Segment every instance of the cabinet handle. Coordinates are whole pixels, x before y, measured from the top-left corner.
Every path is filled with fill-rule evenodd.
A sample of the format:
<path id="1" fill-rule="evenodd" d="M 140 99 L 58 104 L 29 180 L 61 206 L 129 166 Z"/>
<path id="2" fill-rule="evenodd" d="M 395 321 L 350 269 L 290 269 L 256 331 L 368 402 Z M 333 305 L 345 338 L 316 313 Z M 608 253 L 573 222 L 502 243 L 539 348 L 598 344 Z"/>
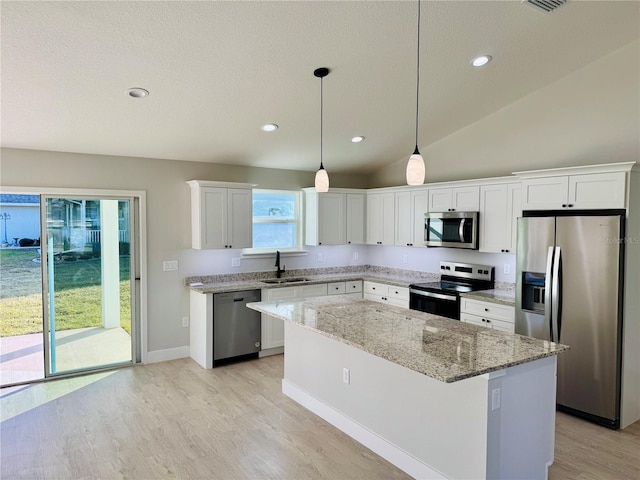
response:
<path id="1" fill-rule="evenodd" d="M 511 251 L 509 249 L 505 249 L 506 254 L 507 253 Z"/>
<path id="2" fill-rule="evenodd" d="M 488 308 L 484 308 L 484 311 L 487 312 L 490 310 Z"/>
<path id="3" fill-rule="evenodd" d="M 570 207 L 573 207 L 573 204 L 569 204 L 566 206 Z"/>
<path id="4" fill-rule="evenodd" d="M 349 244 L 351 244 L 351 241 L 346 242 Z"/>
<path id="5" fill-rule="evenodd" d="M 491 323 L 491 321 L 487 319 L 486 321 L 487 323 Z"/>
<path id="6" fill-rule="evenodd" d="M 567 204 L 562 204 L 562 207 L 565 208 L 567 207 Z"/>
<path id="7" fill-rule="evenodd" d="M 505 252 L 505 250 L 503 249 L 501 249 L 501 252 Z"/>
<path id="8" fill-rule="evenodd" d="M 319 245 L 322 245 L 322 242 L 318 242 Z"/>

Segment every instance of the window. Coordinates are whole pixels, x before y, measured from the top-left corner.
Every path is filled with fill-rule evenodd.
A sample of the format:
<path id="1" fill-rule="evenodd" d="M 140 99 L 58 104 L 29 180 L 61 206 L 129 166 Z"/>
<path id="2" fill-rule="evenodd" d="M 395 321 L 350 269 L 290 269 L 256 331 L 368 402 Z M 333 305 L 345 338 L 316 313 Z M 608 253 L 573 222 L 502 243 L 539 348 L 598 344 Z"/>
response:
<path id="1" fill-rule="evenodd" d="M 296 191 L 260 190 L 255 189 L 253 193 L 253 247 L 250 253 L 265 253 L 277 250 L 286 251 L 301 250 L 302 227 L 301 212 L 301 193 Z"/>

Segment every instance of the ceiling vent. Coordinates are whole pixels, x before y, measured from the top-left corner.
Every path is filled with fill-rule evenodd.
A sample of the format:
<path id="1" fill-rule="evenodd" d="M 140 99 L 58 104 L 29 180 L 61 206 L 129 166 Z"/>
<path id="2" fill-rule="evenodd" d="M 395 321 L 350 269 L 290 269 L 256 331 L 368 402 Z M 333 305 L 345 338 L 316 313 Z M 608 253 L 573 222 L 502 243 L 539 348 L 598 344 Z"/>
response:
<path id="1" fill-rule="evenodd" d="M 567 0 L 521 0 L 525 3 L 533 7 L 546 13 L 552 12 L 562 5 L 566 3 Z"/>

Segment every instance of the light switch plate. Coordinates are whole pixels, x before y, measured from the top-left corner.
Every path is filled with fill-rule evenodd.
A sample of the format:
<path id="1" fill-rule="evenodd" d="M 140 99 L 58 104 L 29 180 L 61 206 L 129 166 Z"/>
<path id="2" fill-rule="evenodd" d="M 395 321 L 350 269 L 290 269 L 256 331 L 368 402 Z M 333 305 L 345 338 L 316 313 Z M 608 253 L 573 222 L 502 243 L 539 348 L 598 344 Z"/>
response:
<path id="1" fill-rule="evenodd" d="M 500 397 L 501 390 L 502 389 L 498 388 L 497 389 L 493 389 L 492 392 L 491 410 L 494 411 L 500 408 L 500 403 L 501 398 Z"/>
<path id="2" fill-rule="evenodd" d="M 317 260 L 320 264 L 321 263 L 323 262 L 323 254 L 321 253 L 320 252 L 317 256 Z"/>
<path id="3" fill-rule="evenodd" d="M 504 264 L 504 274 L 509 275 L 511 274 L 511 271 L 510 264 Z"/>
<path id="4" fill-rule="evenodd" d="M 177 271 L 178 269 L 178 261 L 176 260 L 172 260 L 170 261 L 163 261 L 163 271 Z"/>
<path id="5" fill-rule="evenodd" d="M 346 384 L 350 384 L 350 370 L 347 368 L 343 368 L 343 382 Z"/>
<path id="6" fill-rule="evenodd" d="M 239 267 L 241 262 L 241 261 L 240 257 L 235 257 L 237 258 L 232 258 L 231 263 L 232 267 Z"/>

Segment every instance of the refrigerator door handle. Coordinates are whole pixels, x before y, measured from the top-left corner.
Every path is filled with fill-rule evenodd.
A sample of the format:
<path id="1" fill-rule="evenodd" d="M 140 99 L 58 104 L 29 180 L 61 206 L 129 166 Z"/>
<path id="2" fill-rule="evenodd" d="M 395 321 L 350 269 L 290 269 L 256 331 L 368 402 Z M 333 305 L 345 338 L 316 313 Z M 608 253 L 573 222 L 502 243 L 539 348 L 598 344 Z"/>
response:
<path id="1" fill-rule="evenodd" d="M 552 330 L 555 334 L 551 341 L 559 342 L 560 332 L 559 330 L 560 326 L 560 318 L 561 308 L 560 304 L 561 300 L 560 294 L 561 282 L 561 248 L 556 246 L 553 264 L 552 285 L 552 311 L 551 315 L 552 325 Z"/>
<path id="2" fill-rule="evenodd" d="M 544 316 L 545 328 L 549 329 L 550 340 L 554 341 L 552 325 L 552 273 L 553 259 L 554 247 L 550 246 L 548 249 L 545 280 L 545 296 L 544 301 L 545 305 L 544 312 Z"/>

